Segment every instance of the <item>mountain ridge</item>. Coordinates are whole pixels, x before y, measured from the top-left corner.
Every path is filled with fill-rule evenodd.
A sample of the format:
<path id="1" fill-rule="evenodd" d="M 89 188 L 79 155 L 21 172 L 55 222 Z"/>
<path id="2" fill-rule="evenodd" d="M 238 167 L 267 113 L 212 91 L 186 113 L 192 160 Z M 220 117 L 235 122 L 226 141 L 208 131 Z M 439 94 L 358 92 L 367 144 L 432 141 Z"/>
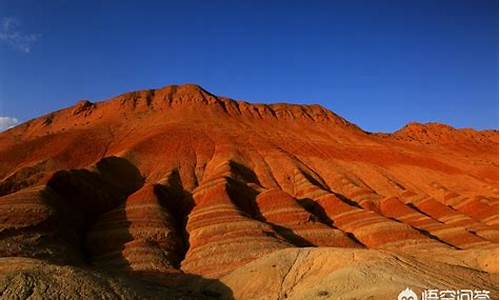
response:
<path id="1" fill-rule="evenodd" d="M 71 109 L 73 115 L 77 116 L 82 114 L 87 115 L 97 108 L 114 101 L 119 102 L 123 108 L 135 109 L 145 104 L 148 107 L 153 109 L 154 103 L 164 101 L 163 105 L 168 107 L 179 106 L 216 105 L 227 113 L 238 114 L 246 113 L 258 118 L 267 117 L 278 119 L 283 118 L 298 119 L 316 121 L 333 121 L 337 124 L 357 129 L 369 134 L 402 136 L 409 131 L 417 129 L 431 131 L 442 131 L 442 127 L 452 130 L 463 131 L 469 134 L 498 134 L 498 129 L 456 128 L 446 124 L 437 122 L 427 122 L 423 123 L 414 121 L 409 122 L 393 132 L 370 132 L 351 122 L 319 104 L 299 104 L 282 102 L 270 103 L 255 103 L 242 100 L 235 100 L 231 98 L 222 96 L 216 96 L 197 84 L 180 84 L 178 85 L 169 85 L 156 89 L 144 89 L 123 93 L 117 96 L 94 102 L 87 99 L 83 99 L 70 106 L 29 120 L 6 130 L 11 130 L 16 127 L 34 122 L 40 118 L 44 119 L 45 124 L 51 123 L 53 116 Z M 161 99 L 154 99 L 159 95 Z"/>

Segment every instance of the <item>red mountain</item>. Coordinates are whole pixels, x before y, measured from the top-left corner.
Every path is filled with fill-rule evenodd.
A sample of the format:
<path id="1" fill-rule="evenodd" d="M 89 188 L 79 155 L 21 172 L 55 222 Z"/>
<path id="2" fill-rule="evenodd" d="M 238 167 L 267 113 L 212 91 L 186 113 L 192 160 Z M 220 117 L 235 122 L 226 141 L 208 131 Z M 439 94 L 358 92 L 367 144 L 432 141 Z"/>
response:
<path id="1" fill-rule="evenodd" d="M 29 121 L 0 134 L 0 257 L 0 288 L 7 296 L 32 289 L 33 295 L 41 297 L 72 297 L 79 294 L 131 298 L 181 297 L 235 299 L 313 299 L 372 296 L 376 299 L 389 299 L 408 286 L 419 292 L 426 287 L 447 289 L 474 288 L 487 289 L 497 298 L 498 282 L 490 275 L 497 273 L 498 249 L 498 131 L 459 129 L 436 123 L 423 124 L 413 123 L 391 134 L 367 132 L 320 105 L 256 104 L 215 96 L 195 85 L 182 85 L 128 93 L 102 102 L 80 101 L 75 105 Z M 56 276 L 62 276 L 65 287 L 55 288 Z M 30 281 L 19 274 L 29 274 Z"/>

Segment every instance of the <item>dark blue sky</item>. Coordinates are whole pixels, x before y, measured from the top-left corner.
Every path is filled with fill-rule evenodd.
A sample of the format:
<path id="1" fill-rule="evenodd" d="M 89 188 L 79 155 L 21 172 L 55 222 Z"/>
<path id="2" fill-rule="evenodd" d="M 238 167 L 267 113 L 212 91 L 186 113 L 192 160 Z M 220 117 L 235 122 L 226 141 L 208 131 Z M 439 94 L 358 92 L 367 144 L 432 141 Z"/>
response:
<path id="1" fill-rule="evenodd" d="M 255 102 L 274 102 L 319 103 L 366 129 L 373 131 L 393 131 L 410 121 L 440 121 L 457 127 L 498 128 L 498 1 L 487 0 L 327 1 L 76 1 L 1 0 L 0 6 L 0 117 L 15 117 L 22 121 L 73 104 L 80 99 L 101 100 L 130 90 L 161 87 L 168 84 L 189 82 L 199 84 L 212 93 Z"/>

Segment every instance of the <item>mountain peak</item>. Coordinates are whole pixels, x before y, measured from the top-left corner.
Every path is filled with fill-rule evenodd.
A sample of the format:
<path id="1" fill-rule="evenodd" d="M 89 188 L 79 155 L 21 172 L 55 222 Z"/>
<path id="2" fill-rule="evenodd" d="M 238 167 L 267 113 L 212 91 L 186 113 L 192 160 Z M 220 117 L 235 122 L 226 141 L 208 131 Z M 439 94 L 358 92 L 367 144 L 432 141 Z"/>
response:
<path id="1" fill-rule="evenodd" d="M 477 130 L 469 128 L 458 128 L 445 124 L 437 122 L 430 122 L 424 123 L 414 122 L 410 122 L 396 132 L 392 135 L 398 138 L 403 139 L 428 143 L 458 143 L 466 141 L 481 142 L 488 140 L 498 140 L 498 132 L 491 130 Z"/>
<path id="2" fill-rule="evenodd" d="M 359 130 L 357 126 L 318 104 L 306 105 L 300 104 L 278 103 L 274 104 L 252 103 L 241 100 L 234 100 L 228 97 L 216 96 L 199 85 L 193 84 L 183 84 L 179 85 L 170 85 L 157 89 L 140 90 L 126 93 L 114 98 L 98 103 L 98 109 L 126 113 L 140 112 L 150 114 L 175 110 L 180 114 L 199 115 L 203 118 L 215 113 L 222 117 L 222 115 L 234 118 L 254 118 L 268 120 L 290 120 L 328 123 L 339 126 Z M 81 105 L 89 107 L 89 104 L 80 103 L 74 109 L 78 109 Z"/>
<path id="3" fill-rule="evenodd" d="M 155 90 L 158 92 L 171 92 L 175 91 L 177 93 L 183 94 L 204 95 L 213 95 L 201 86 L 197 84 L 191 83 L 186 83 L 184 84 L 174 84 L 168 85 L 158 89 Z"/>

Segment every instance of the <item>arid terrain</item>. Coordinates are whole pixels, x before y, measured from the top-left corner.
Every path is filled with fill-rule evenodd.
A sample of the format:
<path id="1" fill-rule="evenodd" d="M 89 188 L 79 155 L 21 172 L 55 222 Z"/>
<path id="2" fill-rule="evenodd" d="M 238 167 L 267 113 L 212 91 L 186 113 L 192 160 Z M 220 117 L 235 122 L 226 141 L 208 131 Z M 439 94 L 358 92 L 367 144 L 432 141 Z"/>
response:
<path id="1" fill-rule="evenodd" d="M 83 100 L 70 107 L 42 116 L 0 133 L 0 294 L 2 299 L 78 298 L 123 299 L 396 299 L 400 291 L 408 287 L 419 293 L 426 289 L 457 289 L 489 290 L 491 299 L 498 299 L 498 130 L 457 129 L 438 123 L 411 123 L 393 133 L 370 133 L 319 105 L 256 104 L 215 96 L 195 85 L 180 85 L 127 93 L 99 103 Z"/>

